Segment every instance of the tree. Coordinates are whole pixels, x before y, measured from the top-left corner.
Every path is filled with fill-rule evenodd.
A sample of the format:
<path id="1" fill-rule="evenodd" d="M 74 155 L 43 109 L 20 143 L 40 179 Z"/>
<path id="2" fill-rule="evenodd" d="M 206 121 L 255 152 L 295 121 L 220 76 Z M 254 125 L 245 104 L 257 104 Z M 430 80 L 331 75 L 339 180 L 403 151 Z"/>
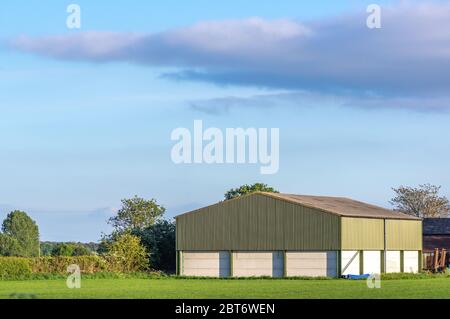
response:
<path id="1" fill-rule="evenodd" d="M 175 238 L 175 224 L 166 220 L 161 220 L 150 226 L 142 231 L 137 232 L 136 235 L 141 238 L 141 242 L 150 254 L 150 263 L 153 269 L 161 270 L 171 272 L 175 270 L 176 259 Z"/>
<path id="2" fill-rule="evenodd" d="M 40 255 L 43 256 L 51 256 L 54 247 L 54 243 L 50 242 L 47 242 L 45 241 L 40 243 Z"/>
<path id="3" fill-rule="evenodd" d="M 87 247 L 84 245 L 78 244 L 76 245 L 75 246 L 72 255 L 73 256 L 88 256 L 93 254 L 91 250 Z"/>
<path id="4" fill-rule="evenodd" d="M 29 257 L 38 256 L 39 254 L 39 232 L 38 227 L 34 221 L 24 212 L 16 210 L 7 215 L 7 216 L 3 223 L 2 228 L 4 234 L 16 239 L 19 244 L 20 248 L 21 256 Z"/>
<path id="5" fill-rule="evenodd" d="M 139 271 L 148 269 L 149 263 L 148 253 L 147 253 L 146 249 L 142 246 L 140 238 L 136 236 L 129 233 L 123 233 L 108 245 L 108 255 L 121 259 L 124 271 L 127 272 Z"/>
<path id="6" fill-rule="evenodd" d="M 279 193 L 278 191 L 273 188 L 268 186 L 267 184 L 259 183 L 254 183 L 256 184 L 248 185 L 246 184 L 239 187 L 240 188 L 231 189 L 225 193 L 224 198 L 225 196 L 225 200 L 228 200 L 241 196 L 251 193 L 260 191 L 263 192 Z"/>
<path id="7" fill-rule="evenodd" d="M 439 193 L 441 186 L 437 186 L 429 184 L 422 184 L 417 188 L 401 186 L 397 189 L 393 188 L 396 195 L 390 202 L 395 207 L 394 209 L 401 212 L 418 217 L 424 218 L 439 217 L 447 217 L 450 212 L 449 200 L 444 196 L 439 196 Z"/>
<path id="8" fill-rule="evenodd" d="M 163 206 L 158 205 L 154 199 L 148 200 L 135 196 L 133 199 L 122 199 L 122 206 L 117 213 L 117 215 L 109 219 L 108 223 L 112 225 L 117 232 L 121 233 L 127 231 L 142 230 L 152 225 L 164 214 L 165 210 Z"/>
<path id="9" fill-rule="evenodd" d="M 74 245 L 69 243 L 59 243 L 52 249 L 51 254 L 53 256 L 73 256 L 74 250 Z"/>
<path id="10" fill-rule="evenodd" d="M 86 256 L 94 254 L 89 247 L 90 244 L 70 242 L 42 242 L 41 245 L 41 255 L 46 256 Z"/>
<path id="11" fill-rule="evenodd" d="M 21 248 L 19 242 L 14 238 L 8 235 L 0 233 L 0 256 L 21 256 L 22 254 Z"/>

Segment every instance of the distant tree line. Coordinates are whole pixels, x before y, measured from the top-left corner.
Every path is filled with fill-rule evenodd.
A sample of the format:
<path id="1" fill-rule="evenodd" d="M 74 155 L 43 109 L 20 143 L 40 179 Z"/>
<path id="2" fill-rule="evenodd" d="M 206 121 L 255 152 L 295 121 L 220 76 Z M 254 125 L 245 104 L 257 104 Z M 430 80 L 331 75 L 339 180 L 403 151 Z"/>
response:
<path id="1" fill-rule="evenodd" d="M 98 243 L 65 242 L 59 242 L 43 241 L 40 245 L 41 252 L 41 256 L 85 256 L 95 254 L 97 254 L 97 252 L 99 245 Z"/>

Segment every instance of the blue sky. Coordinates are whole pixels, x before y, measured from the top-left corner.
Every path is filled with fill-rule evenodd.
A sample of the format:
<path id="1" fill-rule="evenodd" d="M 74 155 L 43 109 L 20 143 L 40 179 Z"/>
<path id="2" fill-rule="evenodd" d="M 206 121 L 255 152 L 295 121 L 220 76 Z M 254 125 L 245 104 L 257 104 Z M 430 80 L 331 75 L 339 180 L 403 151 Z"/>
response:
<path id="1" fill-rule="evenodd" d="M 109 229 L 105 221 L 120 206 L 120 199 L 136 195 L 155 199 L 167 208 L 167 217 L 220 200 L 226 190 L 244 183 L 265 182 L 284 192 L 324 195 L 346 196 L 388 207 L 394 185 L 442 184 L 444 195 L 450 196 L 448 160 L 450 156 L 450 87 L 450 7 L 445 2 L 377 1 L 382 7 L 382 29 L 370 30 L 365 27 L 367 1 L 214 1 L 168 1 L 145 4 L 141 1 L 73 1 L 81 6 L 81 30 L 68 30 L 65 23 L 67 1 L 2 1 L 0 12 L 0 172 L 0 218 L 12 209 L 25 209 L 39 223 L 42 240 L 94 241 Z M 206 127 L 280 127 L 280 171 L 273 175 L 259 175 L 259 165 L 174 165 L 170 158 L 170 132 L 177 127 L 191 128 L 195 119 L 202 119 Z"/>

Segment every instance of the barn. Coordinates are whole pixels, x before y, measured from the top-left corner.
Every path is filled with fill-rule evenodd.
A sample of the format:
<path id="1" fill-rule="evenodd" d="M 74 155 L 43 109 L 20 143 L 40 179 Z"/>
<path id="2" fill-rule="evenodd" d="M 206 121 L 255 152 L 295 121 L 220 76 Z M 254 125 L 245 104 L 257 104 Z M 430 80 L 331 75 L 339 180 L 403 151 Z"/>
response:
<path id="1" fill-rule="evenodd" d="M 237 277 L 258 276 L 287 277 L 292 276 L 322 276 L 337 277 L 342 275 L 353 274 L 396 272 L 417 272 L 421 270 L 422 234 L 422 221 L 418 218 L 348 198 L 257 192 L 195 210 L 175 217 L 176 223 L 177 274 L 185 276 Z"/>

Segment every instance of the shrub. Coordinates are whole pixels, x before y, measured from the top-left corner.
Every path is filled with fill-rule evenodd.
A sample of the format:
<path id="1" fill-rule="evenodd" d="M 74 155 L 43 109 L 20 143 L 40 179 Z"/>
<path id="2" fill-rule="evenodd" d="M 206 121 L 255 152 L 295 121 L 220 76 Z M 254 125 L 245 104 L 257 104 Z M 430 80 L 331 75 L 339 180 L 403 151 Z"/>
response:
<path id="1" fill-rule="evenodd" d="M 123 257 L 117 256 L 94 256 L 83 256 L 67 257 L 63 256 L 53 257 L 34 257 L 30 258 L 18 257 L 0 257 L 0 280 L 23 279 L 29 278 L 33 275 L 51 276 L 54 275 L 67 275 L 67 267 L 72 264 L 79 265 L 81 273 L 86 274 L 107 273 L 132 273 L 146 270 L 142 263 L 134 261 L 134 263 L 127 262 Z"/>
<path id="2" fill-rule="evenodd" d="M 123 272 L 127 272 L 140 271 L 147 270 L 149 265 L 148 253 L 146 251 L 145 247 L 142 246 L 140 238 L 128 233 L 124 233 L 116 238 L 113 242 L 109 244 L 107 258 L 109 258 L 110 264 L 114 266 L 114 268 L 120 268 Z"/>
<path id="3" fill-rule="evenodd" d="M 52 273 L 67 274 L 67 267 L 72 264 L 75 264 L 79 266 L 82 273 L 93 273 L 97 272 L 108 271 L 110 267 L 107 260 L 98 256 L 79 256 L 75 257 L 63 256 L 57 256 L 51 257 L 30 258 L 31 268 L 33 273 Z"/>
<path id="4" fill-rule="evenodd" d="M 31 274 L 32 270 L 30 264 L 30 259 L 18 257 L 0 257 L 0 279 L 19 279 L 24 278 Z"/>

